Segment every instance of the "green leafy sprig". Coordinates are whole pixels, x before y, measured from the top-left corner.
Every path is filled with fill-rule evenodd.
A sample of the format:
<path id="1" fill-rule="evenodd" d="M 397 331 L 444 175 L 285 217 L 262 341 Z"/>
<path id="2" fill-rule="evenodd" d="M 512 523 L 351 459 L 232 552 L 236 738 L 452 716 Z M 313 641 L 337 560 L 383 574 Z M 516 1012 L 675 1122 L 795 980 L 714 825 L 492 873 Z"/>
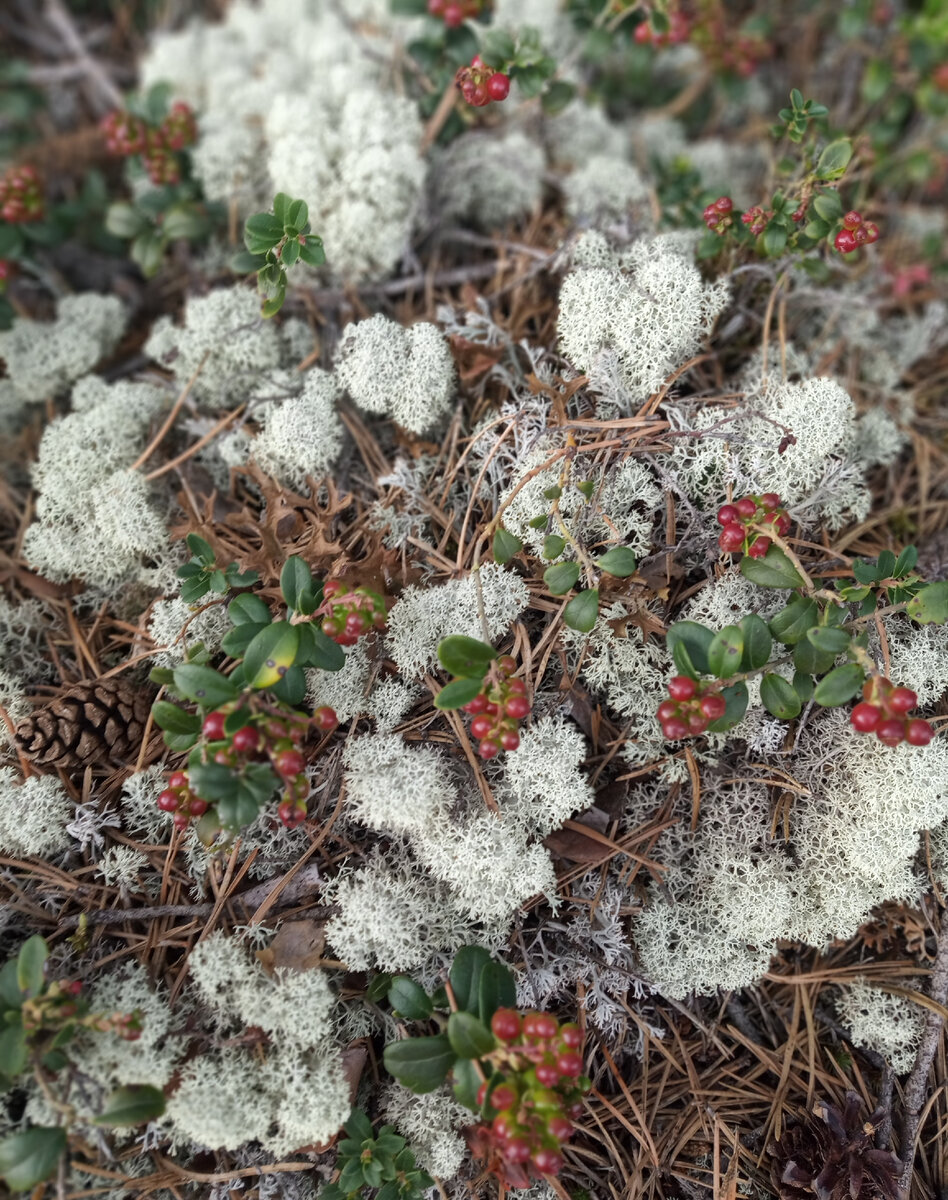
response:
<path id="1" fill-rule="evenodd" d="M 310 229 L 307 202 L 293 199 L 285 193 L 278 193 L 274 198 L 271 212 L 259 212 L 247 218 L 244 231 L 245 250 L 237 254 L 231 261 L 231 268 L 238 273 L 256 272 L 259 292 L 265 297 L 261 312 L 265 318 L 272 317 L 281 309 L 285 300 L 288 280 L 287 270 L 299 262 L 315 268 L 327 262 L 322 239 Z"/>

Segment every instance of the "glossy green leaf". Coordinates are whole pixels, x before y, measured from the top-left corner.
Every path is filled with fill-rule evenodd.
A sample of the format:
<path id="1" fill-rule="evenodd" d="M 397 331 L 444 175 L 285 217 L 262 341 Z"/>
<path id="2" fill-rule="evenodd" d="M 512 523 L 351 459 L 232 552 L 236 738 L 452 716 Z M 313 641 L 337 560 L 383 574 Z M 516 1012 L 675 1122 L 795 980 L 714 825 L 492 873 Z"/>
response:
<path id="1" fill-rule="evenodd" d="M 895 577 L 902 578 L 914 569 L 918 560 L 918 549 L 913 545 L 909 545 L 902 550 L 891 573 Z"/>
<path id="2" fill-rule="evenodd" d="M 629 548 L 620 546 L 612 548 L 597 560 L 597 565 L 600 569 L 617 578 L 626 578 L 634 574 L 637 568 L 637 558 Z"/>
<path id="3" fill-rule="evenodd" d="M 107 1098 L 103 1112 L 93 1119 L 93 1124 L 114 1127 L 125 1127 L 136 1126 L 154 1120 L 163 1115 L 165 1108 L 165 1096 L 160 1089 L 147 1085 L 128 1085 L 112 1092 Z"/>
<path id="4" fill-rule="evenodd" d="M 215 560 L 214 551 L 208 542 L 195 533 L 189 533 L 186 538 L 187 548 L 203 567 L 213 567 Z"/>
<path id="5" fill-rule="evenodd" d="M 480 693 L 483 683 L 481 679 L 458 678 L 452 681 L 442 689 L 435 698 L 435 708 L 444 711 L 454 710 L 462 707 Z"/>
<path id="6" fill-rule="evenodd" d="M 450 1015 L 448 1023 L 448 1037 L 452 1048 L 458 1057 L 465 1059 L 480 1058 L 495 1048 L 496 1040 L 490 1030 L 472 1013 L 458 1010 Z"/>
<path id="7" fill-rule="evenodd" d="M 557 596 L 564 595 L 572 589 L 579 579 L 581 568 L 577 562 L 563 562 L 549 567 L 544 571 L 543 578 L 546 585 L 551 594 Z"/>
<path id="8" fill-rule="evenodd" d="M 244 232 L 244 240 L 247 250 L 252 254 L 262 254 L 274 246 L 282 239 L 284 230 L 283 222 L 274 215 L 267 213 L 258 213 L 253 215 L 246 220 Z"/>
<path id="9" fill-rule="evenodd" d="M 482 1023 L 489 1027 L 491 1019 L 499 1007 L 516 1007 L 516 984 L 510 971 L 504 964 L 492 959 L 482 967 L 478 984 L 478 1015 Z"/>
<path id="10" fill-rule="evenodd" d="M 247 648 L 244 655 L 244 673 L 249 686 L 258 689 L 272 687 L 294 663 L 300 640 L 299 627 L 283 620 L 267 626 L 258 633 Z"/>
<path id="11" fill-rule="evenodd" d="M 819 609 L 815 601 L 808 597 L 799 596 L 793 598 L 788 605 L 774 616 L 769 623 L 770 630 L 776 640 L 786 645 L 794 645 L 803 639 L 810 628 L 816 625 L 819 619 Z"/>
<path id="12" fill-rule="evenodd" d="M 22 1021 L 17 1013 L 12 1021 L 0 1028 L 0 1076 L 12 1081 L 27 1067 L 27 1043 Z"/>
<path id="13" fill-rule="evenodd" d="M 787 244 L 787 230 L 782 226 L 775 223 L 770 223 L 762 234 L 762 243 L 765 253 L 771 257 L 775 257 L 783 252 Z"/>
<path id="14" fill-rule="evenodd" d="M 598 617 L 599 607 L 599 589 L 586 589 L 574 596 L 566 605 L 563 612 L 563 619 L 566 625 L 578 632 L 587 633 L 592 630 Z"/>
<path id="15" fill-rule="evenodd" d="M 853 575 L 860 584 L 869 585 L 876 583 L 883 577 L 878 568 L 875 562 L 858 559 L 853 562 L 852 567 Z"/>
<path id="16" fill-rule="evenodd" d="M 738 623 L 743 636 L 743 652 L 740 665 L 740 671 L 757 670 L 769 660 L 772 648 L 772 637 L 766 623 L 756 614 L 748 614 Z"/>
<path id="17" fill-rule="evenodd" d="M 819 649 L 810 642 L 808 638 L 803 638 L 793 648 L 793 660 L 796 670 L 811 676 L 821 676 L 833 667 L 836 655 Z"/>
<path id="18" fill-rule="evenodd" d="M 726 701 L 726 710 L 723 716 L 709 724 L 708 731 L 713 733 L 726 732 L 737 724 L 743 717 L 746 711 L 748 702 L 748 692 L 745 682 L 741 682 L 722 689 L 720 694 Z"/>
<path id="19" fill-rule="evenodd" d="M 260 597 L 251 593 L 245 593 L 234 598 L 227 607 L 228 616 L 233 625 L 252 624 L 262 625 L 270 622 L 271 616 L 268 606 Z"/>
<path id="20" fill-rule="evenodd" d="M 321 630 L 315 623 L 304 623 L 297 626 L 300 640 L 295 662 L 301 666 L 336 672 L 345 667 L 346 657 L 345 652 L 341 646 Z"/>
<path id="21" fill-rule="evenodd" d="M 147 230 L 135 237 L 131 243 L 129 253 L 131 258 L 139 267 L 146 278 L 153 277 L 160 268 L 164 255 L 165 243 L 164 238 L 158 234 Z"/>
<path id="22" fill-rule="evenodd" d="M 308 221 L 308 206 L 305 201 L 301 199 L 290 201 L 283 218 L 284 222 L 284 227 L 289 227 L 301 231 Z"/>
<path id="23" fill-rule="evenodd" d="M 24 997 L 18 983 L 17 963 L 15 959 L 9 959 L 0 970 L 0 1009 L 13 1010 L 19 1009 L 22 1005 Z"/>
<path id="24" fill-rule="evenodd" d="M 291 610 L 308 616 L 316 609 L 316 592 L 310 567 L 298 556 L 294 555 L 287 559 L 282 569 L 280 579 L 280 589 L 285 602 Z"/>
<path id="25" fill-rule="evenodd" d="M 267 628 L 267 624 L 248 624 L 237 625 L 226 633 L 221 642 L 221 648 L 224 653 L 233 658 L 241 658 L 250 644 L 259 632 Z"/>
<path id="26" fill-rule="evenodd" d="M 169 702 L 161 700 L 154 703 L 151 710 L 155 723 L 163 730 L 177 734 L 195 734 L 201 730 L 201 720 L 199 716 Z"/>
<path id="27" fill-rule="evenodd" d="M 803 580 L 794 566 L 779 547 L 772 545 L 763 558 L 755 559 L 745 554 L 741 560 L 740 569 L 745 578 L 759 586 L 777 589 L 793 589 L 803 586 Z"/>
<path id="28" fill-rule="evenodd" d="M 305 242 L 301 239 L 299 253 L 300 261 L 311 267 L 316 268 L 326 263 L 326 255 L 321 238 L 311 233 L 306 235 Z"/>
<path id="29" fill-rule="evenodd" d="M 0 1174 L 11 1191 L 22 1191 L 30 1189 L 47 1179 L 54 1173 L 67 1143 L 66 1129 L 60 1127 L 33 1126 L 23 1131 L 9 1135 L 0 1142 Z"/>
<path id="30" fill-rule="evenodd" d="M 815 686 L 812 677 L 799 671 L 795 671 L 792 681 L 792 685 L 802 703 L 808 703 L 813 697 Z"/>
<path id="31" fill-rule="evenodd" d="M 479 1010 L 479 992 L 481 975 L 485 968 L 492 960 L 487 950 L 479 946 L 471 945 L 460 948 L 455 954 L 449 974 L 449 979 L 456 1003 L 460 1009 L 476 1014 Z"/>
<path id="32" fill-rule="evenodd" d="M 409 1020 L 424 1020 L 431 1016 L 433 1009 L 432 1002 L 423 988 L 408 976 L 400 975 L 393 978 L 388 993 L 388 1000 L 395 1014 Z"/>
<path id="33" fill-rule="evenodd" d="M 393 978 L 393 976 L 387 973 L 382 972 L 373 976 L 366 991 L 366 999 L 372 1003 L 378 1003 L 386 997 Z M 350 1132 L 350 1136 L 357 1136 Z M 349 1129 L 348 1125 L 343 1128 Z"/>
<path id="34" fill-rule="evenodd" d="M 129 239 L 136 237 L 148 227 L 149 222 L 147 216 L 132 204 L 122 202 L 110 205 L 106 212 L 104 224 L 107 231 L 117 237 Z"/>
<path id="35" fill-rule="evenodd" d="M 386 1070 L 404 1086 L 417 1094 L 423 1094 L 433 1091 L 443 1083 L 458 1057 L 445 1033 L 433 1036 L 407 1039 L 387 1045 L 383 1053 L 383 1063 Z"/>
<path id="36" fill-rule="evenodd" d="M 279 700 L 293 708 L 299 708 L 305 700 L 307 690 L 306 677 L 300 665 L 294 664 L 288 668 L 283 676 L 268 690 Z"/>
<path id="37" fill-rule="evenodd" d="M 852 157 L 853 149 L 851 142 L 847 139 L 837 139 L 826 146 L 821 154 L 817 164 L 816 175 L 818 179 L 837 179 L 844 173 Z"/>
<path id="38" fill-rule="evenodd" d="M 478 1111 L 477 1098 L 481 1082 L 475 1061 L 462 1058 L 455 1062 L 452 1073 L 452 1090 L 459 1103 L 474 1112 Z"/>
<path id="39" fill-rule="evenodd" d="M 675 665 L 680 673 L 695 679 L 710 671 L 708 654 L 715 635 L 711 630 L 694 621 L 680 621 L 669 627 L 666 637 L 666 644 Z"/>
<path id="40" fill-rule="evenodd" d="M 298 241 L 294 238 L 291 238 L 284 244 L 281 255 L 281 260 L 285 268 L 293 266 L 299 258 L 300 248 Z"/>
<path id="41" fill-rule="evenodd" d="M 34 933 L 21 947 L 17 957 L 17 985 L 20 991 L 30 997 L 35 997 L 42 991 L 44 983 L 44 968 L 49 955 L 48 943 L 39 935 Z"/>
<path id="42" fill-rule="evenodd" d="M 833 669 L 817 684 L 813 698 L 819 704 L 825 707 L 837 707 L 847 702 L 859 692 L 865 679 L 865 671 L 857 664 L 850 663 Z"/>
<path id="43" fill-rule="evenodd" d="M 554 116 L 561 112 L 569 105 L 576 95 L 576 89 L 575 85 L 564 80 L 554 80 L 541 95 L 541 103 L 544 113 L 549 116 Z"/>
<path id="44" fill-rule="evenodd" d="M 813 208 L 828 226 L 833 224 L 843 216 L 844 212 L 841 199 L 838 192 L 834 189 L 827 189 L 816 195 L 813 201 Z"/>
<path id="45" fill-rule="evenodd" d="M 498 527 L 494 535 L 492 546 L 494 560 L 500 565 L 504 565 L 523 549 L 523 542 L 517 537 L 502 527 Z"/>
<path id="46" fill-rule="evenodd" d="M 174 668 L 174 681 L 176 690 L 184 697 L 206 707 L 214 708 L 235 699 L 239 693 L 237 688 L 230 679 L 209 667 L 191 663 L 186 663 Z"/>
<path id="47" fill-rule="evenodd" d="M 541 556 L 545 559 L 549 560 L 557 558 L 563 553 L 566 544 L 565 540 L 562 536 L 554 534 L 550 534 L 545 537 L 541 552 Z"/>
<path id="48" fill-rule="evenodd" d="M 935 623 L 940 624 L 948 623 L 948 581 L 941 581 L 923 586 L 913 598 L 906 603 L 906 614 L 913 620 L 921 624 Z"/>
<path id="49" fill-rule="evenodd" d="M 743 632 L 739 626 L 732 625 L 725 627 L 715 634 L 708 648 L 708 668 L 710 673 L 721 679 L 728 679 L 740 671 L 744 645 Z"/>
<path id="50" fill-rule="evenodd" d="M 814 626 L 807 631 L 807 640 L 818 649 L 823 652 L 838 655 L 847 649 L 851 642 L 851 634 L 843 629 L 824 626 Z"/>
<path id="51" fill-rule="evenodd" d="M 793 686 L 784 678 L 776 674 L 766 674 L 761 681 L 761 700 L 765 708 L 774 716 L 783 720 L 788 720 L 797 716 L 801 710 L 801 700 Z"/>
<path id="52" fill-rule="evenodd" d="M 444 639 L 438 645 L 438 658 L 443 668 L 453 675 L 465 678 L 482 679 L 491 663 L 498 655 L 493 647 L 476 639 L 459 635 L 455 635 Z"/>

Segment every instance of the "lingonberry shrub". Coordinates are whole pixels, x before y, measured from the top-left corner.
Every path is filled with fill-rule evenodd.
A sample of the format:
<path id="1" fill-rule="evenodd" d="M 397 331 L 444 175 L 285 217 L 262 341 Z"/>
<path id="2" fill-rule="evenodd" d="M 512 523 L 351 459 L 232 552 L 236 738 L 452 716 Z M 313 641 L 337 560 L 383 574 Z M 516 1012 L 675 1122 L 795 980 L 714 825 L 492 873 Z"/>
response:
<path id="1" fill-rule="evenodd" d="M 129 254 L 147 277 L 156 274 L 171 242 L 182 239 L 195 240 L 207 237 L 222 211 L 204 203 L 202 193 L 192 177 L 190 151 L 198 137 L 197 121 L 189 105 L 179 100 L 171 104 L 167 87 L 158 85 L 144 95 L 128 97 L 126 109 L 107 114 L 100 125 L 109 154 L 126 160 L 126 176 L 136 195 L 132 201 L 112 203 L 106 214 L 105 227 L 114 236 L 130 240 Z M 147 180 L 152 186 L 150 190 L 140 187 Z"/>
<path id="2" fill-rule="evenodd" d="M 457 85 L 466 102 L 475 107 L 483 107 L 494 101 L 502 101 L 506 99 L 510 89 L 510 79 L 509 75 L 486 64 L 479 55 L 475 55 L 469 66 L 460 68 L 456 77 Z"/>
<path id="3" fill-rule="evenodd" d="M 416 1164 L 415 1155 L 402 1136 L 396 1133 L 393 1126 L 384 1124 L 376 1134 L 367 1115 L 361 1109 L 354 1109 L 342 1129 L 347 1136 L 337 1144 L 337 1158 L 338 1178 L 321 1189 L 318 1200 L 351 1200 L 365 1194 L 363 1189 L 385 1189 L 377 1193 L 401 1200 L 421 1200 L 434 1185 L 434 1180 Z"/>
<path id="4" fill-rule="evenodd" d="M 76 1117 L 72 1108 L 57 1099 L 57 1079 L 60 1073 L 71 1074 L 74 1069 L 68 1054 L 70 1040 L 81 1030 L 114 1035 L 131 1042 L 139 1038 L 142 1026 L 140 1013 L 93 1013 L 84 998 L 81 980 L 48 980 L 49 947 L 43 938 L 35 934 L 23 944 L 16 958 L 8 960 L 0 971 L 0 1021 L 4 1030 L 0 1042 L 0 1082 L 7 1091 L 27 1072 L 39 1081 L 45 1095 L 62 1115 L 63 1123 L 55 1126 L 30 1125 L 0 1140 L 0 1176 L 12 1192 L 32 1189 L 54 1174 L 67 1147 L 69 1127 Z M 148 1085 L 129 1085 L 111 1093 L 93 1123 L 106 1126 L 132 1126 L 156 1119 L 164 1113 L 164 1094 Z"/>
<path id="5" fill-rule="evenodd" d="M 810 700 L 824 707 L 842 706 L 862 691 L 862 700 L 853 707 L 850 720 L 857 732 L 873 733 L 887 746 L 927 744 L 935 734 L 929 721 L 908 715 L 918 706 L 915 691 L 897 686 L 884 676 L 869 653 L 866 627 L 882 604 L 887 614 L 901 613 L 918 624 L 948 623 L 948 582 L 927 583 L 914 571 L 918 551 L 908 546 L 898 557 L 885 550 L 876 562 L 855 561 L 851 569 L 856 583 L 822 587 L 815 583 L 783 538 L 789 520 L 776 495 L 769 493 L 724 505 L 718 515 L 723 549 L 737 551 L 750 543 L 740 565 L 741 573 L 755 585 L 792 592 L 789 602 L 768 623 L 752 613 L 716 632 L 694 621 L 681 621 L 668 628 L 667 644 L 677 671 L 657 712 L 664 736 L 670 740 L 729 730 L 744 716 L 748 702 L 747 679 L 761 675 L 760 696 L 764 708 L 778 719 L 793 720 Z M 723 544 L 730 529 L 742 545 Z M 774 660 L 774 643 L 785 649 Z M 785 674 L 773 670 L 777 665 L 791 668 Z M 753 553 L 764 542 L 764 552 Z"/>
<path id="6" fill-rule="evenodd" d="M 442 640 L 438 647 L 438 657 L 442 666 L 456 677 L 442 689 L 435 700 L 436 707 L 443 710 L 462 709 L 472 716 L 471 735 L 478 743 L 478 752 L 484 760 L 494 759 L 502 750 L 514 751 L 519 748 L 520 740 L 516 725 L 529 714 L 531 708 L 525 682 L 513 677 L 516 661 L 509 655 L 500 656 L 489 644 L 468 637 L 454 636 Z"/>
<path id="7" fill-rule="evenodd" d="M 526 1188 L 532 1179 L 558 1175 L 563 1163 L 563 1147 L 573 1133 L 573 1123 L 583 1110 L 582 1098 L 591 1085 L 584 1073 L 583 1034 L 575 1023 L 560 1024 L 552 1014 L 541 1012 L 522 1013 L 515 1008 L 516 994 L 512 974 L 479 946 L 466 946 L 457 952 L 446 984 L 431 996 L 409 976 L 379 976 L 370 987 L 371 998 L 387 997 L 396 1015 L 405 1020 L 435 1024 L 439 1032 L 393 1042 L 384 1049 L 384 1067 L 410 1090 L 420 1093 L 432 1091 L 450 1077 L 456 1099 L 476 1114 L 476 1120 L 466 1131 L 469 1148 L 505 1185 Z"/>
<path id="8" fill-rule="evenodd" d="M 299 262 L 316 268 L 326 262 L 322 239 L 311 231 L 307 203 L 280 192 L 274 197 L 272 211 L 256 213 L 246 219 L 244 233 L 245 250 L 232 259 L 231 268 L 239 273 L 256 272 L 259 292 L 265 297 L 260 313 L 265 317 L 272 317 L 281 309 L 285 300 L 287 284 L 287 269 Z"/>
<path id="9" fill-rule="evenodd" d="M 207 665 L 207 654 L 201 651 L 176 668 L 155 668 L 151 677 L 179 700 L 193 702 L 197 712 L 160 698 L 153 707 L 154 717 L 172 751 L 189 753 L 186 767 L 172 772 L 157 802 L 181 830 L 194 821 L 201 840 L 212 842 L 222 831 L 233 832 L 251 822 L 276 794 L 280 796 L 275 815 L 288 828 L 304 821 L 309 790 L 303 746 L 311 730 L 328 735 L 339 725 L 336 715 L 328 705 L 317 706 L 311 716 L 299 709 L 306 694 L 305 668 L 337 671 L 346 663 L 341 644 L 352 645 L 363 635 L 384 625 L 385 602 L 377 593 L 358 588 L 351 592 L 337 582 L 329 598 L 301 559 L 293 555 L 284 565 L 279 584 L 288 610 L 286 619 L 274 621 L 266 602 L 249 591 L 232 596 L 226 611 L 233 626 L 221 641 L 221 648 L 236 664 L 226 674 Z M 204 584 L 224 590 L 228 576 L 215 567 L 211 548 L 196 536 L 190 546 L 197 553 Z M 345 610 L 341 626 L 336 625 L 338 606 Z M 247 576 L 231 576 L 231 582 L 246 582 Z M 336 636 L 323 631 L 328 620 Z"/>

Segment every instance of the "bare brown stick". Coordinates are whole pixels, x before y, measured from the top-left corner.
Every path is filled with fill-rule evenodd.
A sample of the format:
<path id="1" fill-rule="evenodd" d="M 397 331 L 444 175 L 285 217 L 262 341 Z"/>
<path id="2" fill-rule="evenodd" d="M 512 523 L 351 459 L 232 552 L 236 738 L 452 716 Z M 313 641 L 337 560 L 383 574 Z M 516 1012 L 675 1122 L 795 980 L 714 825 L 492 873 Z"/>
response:
<path id="1" fill-rule="evenodd" d="M 903 1200 L 908 1200 L 911 1184 L 921 1113 L 928 1089 L 928 1078 L 944 1025 L 944 1017 L 939 1013 L 930 1009 L 926 1013 L 925 1022 L 914 1066 L 905 1084 L 903 1127 L 900 1150 L 905 1165 L 900 1182 L 900 1195 Z M 936 956 L 929 989 L 929 997 L 942 1007 L 948 999 L 948 909 L 942 909 L 936 944 Z"/>

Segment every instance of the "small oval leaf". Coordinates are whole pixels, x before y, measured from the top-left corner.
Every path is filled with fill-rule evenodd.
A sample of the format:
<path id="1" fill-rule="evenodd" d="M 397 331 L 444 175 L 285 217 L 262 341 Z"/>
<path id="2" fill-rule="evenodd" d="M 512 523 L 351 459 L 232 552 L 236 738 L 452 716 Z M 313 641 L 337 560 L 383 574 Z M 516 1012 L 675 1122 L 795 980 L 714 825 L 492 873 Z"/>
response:
<path id="1" fill-rule="evenodd" d="M 850 663 L 836 668 L 829 672 L 817 685 L 813 697 L 816 702 L 825 707 L 837 707 L 847 702 L 859 692 L 865 679 L 865 672 L 858 664 Z"/>
<path id="2" fill-rule="evenodd" d="M 761 682 L 761 700 L 765 708 L 774 716 L 783 720 L 788 720 L 797 716 L 801 710 L 802 705 L 801 700 L 793 686 L 784 678 L 776 674 L 771 673 L 764 676 Z"/>
<path id="3" fill-rule="evenodd" d="M 473 1059 L 480 1058 L 495 1048 L 496 1040 L 488 1028 L 472 1013 L 458 1010 L 450 1015 L 448 1023 L 448 1037 L 453 1050 L 461 1059 Z"/>
<path id="4" fill-rule="evenodd" d="M 128 1085 L 111 1093 L 107 1099 L 104 1111 L 93 1120 L 93 1124 L 119 1127 L 134 1126 L 154 1120 L 163 1115 L 165 1108 L 165 1096 L 160 1089 L 147 1085 Z"/>
<path id="5" fill-rule="evenodd" d="M 249 686 L 258 689 L 271 687 L 281 679 L 294 663 L 300 641 L 299 628 L 285 621 L 273 623 L 259 632 L 247 648 L 244 657 L 244 673 Z"/>
<path id="6" fill-rule="evenodd" d="M 548 567 L 544 572 L 543 578 L 546 585 L 551 594 L 557 596 L 564 595 L 574 587 L 580 576 L 580 565 L 575 562 L 564 562 Z"/>
<path id="7" fill-rule="evenodd" d="M 587 589 L 580 592 L 569 601 L 565 607 L 563 614 L 563 620 L 567 626 L 579 632 L 586 633 L 592 631 L 598 617 L 599 605 L 599 589 Z"/>

